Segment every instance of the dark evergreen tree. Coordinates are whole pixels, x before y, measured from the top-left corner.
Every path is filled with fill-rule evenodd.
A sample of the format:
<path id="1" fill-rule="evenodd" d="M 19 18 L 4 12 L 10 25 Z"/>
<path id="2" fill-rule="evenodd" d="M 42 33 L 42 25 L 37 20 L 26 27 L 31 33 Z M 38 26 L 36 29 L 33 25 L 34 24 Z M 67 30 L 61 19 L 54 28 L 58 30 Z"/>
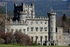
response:
<path id="1" fill-rule="evenodd" d="M 62 19 L 62 25 L 64 28 L 64 23 L 65 23 L 67 19 L 66 14 L 63 14 Z"/>

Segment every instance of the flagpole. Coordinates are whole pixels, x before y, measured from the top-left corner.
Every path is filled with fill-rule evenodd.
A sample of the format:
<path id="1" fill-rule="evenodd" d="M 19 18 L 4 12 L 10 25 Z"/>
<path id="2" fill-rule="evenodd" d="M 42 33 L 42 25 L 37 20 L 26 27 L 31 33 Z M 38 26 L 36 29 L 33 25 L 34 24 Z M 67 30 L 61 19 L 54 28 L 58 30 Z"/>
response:
<path id="1" fill-rule="evenodd" d="M 7 1 L 6 3 L 6 19 L 7 17 Z"/>

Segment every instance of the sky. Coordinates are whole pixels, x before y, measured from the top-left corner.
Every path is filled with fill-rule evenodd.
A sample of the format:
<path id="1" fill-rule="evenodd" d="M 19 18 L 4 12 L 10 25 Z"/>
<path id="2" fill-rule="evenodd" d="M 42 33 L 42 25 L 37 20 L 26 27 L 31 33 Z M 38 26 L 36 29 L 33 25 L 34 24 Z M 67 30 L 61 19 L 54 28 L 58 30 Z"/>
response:
<path id="1" fill-rule="evenodd" d="M 0 2 L 8 2 L 7 7 L 8 7 L 8 11 L 14 12 L 13 11 L 13 7 L 14 9 L 12 1 L 13 2 L 34 2 L 35 6 L 35 9 L 36 15 L 41 16 L 46 16 L 47 14 L 47 12 L 49 12 L 51 7 L 55 10 L 70 10 L 70 0 L 14 0 L 16 1 L 12 0 L 0 0 Z M 59 16 L 60 15 L 61 15 L 65 12 L 57 12 Z M 65 14 L 70 15 L 69 13 L 70 13 L 70 12 L 68 12 Z"/>
<path id="2" fill-rule="evenodd" d="M 68 0 L 0 0 L 1 1 L 9 1 L 18 2 L 27 1 L 25 2 L 31 1 L 35 1 L 33 2 L 38 1 L 70 1 Z"/>

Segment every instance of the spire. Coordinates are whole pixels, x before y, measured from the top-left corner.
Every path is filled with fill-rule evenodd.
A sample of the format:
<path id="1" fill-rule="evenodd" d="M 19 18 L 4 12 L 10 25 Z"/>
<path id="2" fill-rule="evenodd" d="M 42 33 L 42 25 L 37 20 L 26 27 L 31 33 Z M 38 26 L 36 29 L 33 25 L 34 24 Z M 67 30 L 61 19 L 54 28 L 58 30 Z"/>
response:
<path id="1" fill-rule="evenodd" d="M 54 10 L 51 6 L 50 11 L 50 12 L 54 12 Z"/>

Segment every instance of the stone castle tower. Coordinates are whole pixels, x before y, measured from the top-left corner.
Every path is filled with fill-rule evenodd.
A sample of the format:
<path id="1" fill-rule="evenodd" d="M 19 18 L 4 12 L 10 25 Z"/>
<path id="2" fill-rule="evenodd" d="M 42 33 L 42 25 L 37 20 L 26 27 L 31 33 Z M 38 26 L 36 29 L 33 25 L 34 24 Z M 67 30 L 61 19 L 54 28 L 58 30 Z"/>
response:
<path id="1" fill-rule="evenodd" d="M 34 18 L 35 16 L 34 4 L 28 5 L 24 3 L 23 3 L 20 5 L 14 4 L 14 16 L 13 21 L 19 20 L 17 21 L 24 20 L 24 18 L 28 17 L 29 18 Z"/>
<path id="2" fill-rule="evenodd" d="M 49 14 L 48 12 L 49 22 L 49 26 L 48 24 L 49 28 L 49 38 L 48 39 L 50 43 L 50 45 L 56 45 L 56 13 L 54 12 L 50 12 Z"/>

